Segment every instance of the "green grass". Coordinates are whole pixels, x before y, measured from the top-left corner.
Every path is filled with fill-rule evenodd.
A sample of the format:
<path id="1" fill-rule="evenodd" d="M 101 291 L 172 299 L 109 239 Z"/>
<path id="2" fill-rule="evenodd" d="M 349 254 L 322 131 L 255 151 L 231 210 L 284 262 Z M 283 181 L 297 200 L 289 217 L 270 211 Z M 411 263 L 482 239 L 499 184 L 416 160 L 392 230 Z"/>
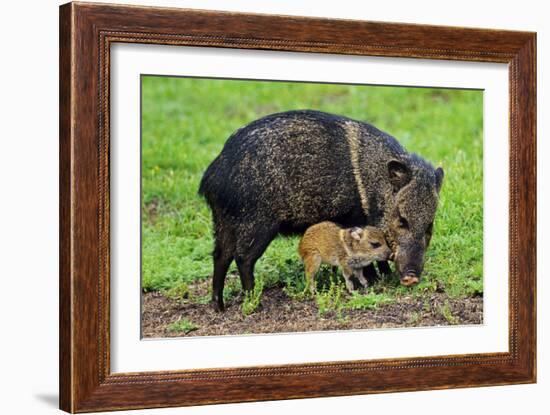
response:
<path id="1" fill-rule="evenodd" d="M 331 280 L 326 288 L 324 288 L 316 293 L 315 298 L 317 305 L 319 315 L 323 316 L 331 312 L 336 312 L 337 317 L 341 317 L 342 312 L 348 310 L 376 310 L 380 305 L 389 304 L 395 301 L 395 297 L 385 292 L 378 292 L 379 284 L 376 290 L 372 288 L 367 290 L 367 292 L 361 292 L 355 291 L 351 294 L 348 294 L 342 279 L 335 280 Z"/>
<path id="2" fill-rule="evenodd" d="M 482 295 L 483 207 L 483 98 L 481 91 L 418 88 L 358 86 L 272 82 L 192 79 L 144 76 L 142 82 L 142 284 L 144 291 L 158 290 L 174 294 L 194 280 L 209 278 L 212 272 L 211 254 L 213 243 L 210 212 L 203 199 L 196 194 L 204 169 L 219 153 L 230 134 L 240 127 L 264 115 L 285 110 L 310 108 L 340 114 L 369 122 L 395 136 L 410 151 L 416 152 L 445 169 L 445 178 L 431 246 L 428 251 L 422 282 L 413 288 L 400 287 L 396 279 L 379 282 L 365 296 L 355 295 L 346 300 L 358 307 L 378 304 L 373 295 L 383 296 L 385 301 L 391 301 L 403 295 L 421 296 L 437 290 L 454 297 Z M 264 287 L 282 284 L 288 295 L 296 299 L 305 299 L 303 269 L 296 251 L 297 238 L 277 237 L 256 265 L 256 277 Z M 334 284 L 334 279 L 326 269 L 319 277 L 320 296 Z M 238 282 L 227 290 L 227 298 L 236 294 L 240 288 Z M 250 299 L 249 307 L 254 309 L 255 299 Z M 229 272 L 236 272 L 233 264 Z"/>
<path id="3" fill-rule="evenodd" d="M 195 324 L 189 320 L 183 318 L 171 324 L 168 327 L 168 331 L 173 332 L 182 332 L 186 334 L 198 329 L 199 327 Z"/>

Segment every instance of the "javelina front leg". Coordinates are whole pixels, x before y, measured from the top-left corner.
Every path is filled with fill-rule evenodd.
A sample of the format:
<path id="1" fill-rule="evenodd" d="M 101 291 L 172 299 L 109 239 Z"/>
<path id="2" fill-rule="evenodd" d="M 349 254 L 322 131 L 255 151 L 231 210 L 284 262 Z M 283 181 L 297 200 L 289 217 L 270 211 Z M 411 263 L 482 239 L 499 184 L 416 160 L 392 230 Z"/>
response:
<path id="1" fill-rule="evenodd" d="M 386 261 L 379 261 L 378 263 L 377 261 L 377 266 L 380 273 L 386 276 L 391 274 L 391 269 L 388 262 Z"/>
<path id="2" fill-rule="evenodd" d="M 373 264 L 371 264 L 363 268 L 363 275 L 367 280 L 370 285 L 378 279 L 378 275 L 376 270 Z"/>

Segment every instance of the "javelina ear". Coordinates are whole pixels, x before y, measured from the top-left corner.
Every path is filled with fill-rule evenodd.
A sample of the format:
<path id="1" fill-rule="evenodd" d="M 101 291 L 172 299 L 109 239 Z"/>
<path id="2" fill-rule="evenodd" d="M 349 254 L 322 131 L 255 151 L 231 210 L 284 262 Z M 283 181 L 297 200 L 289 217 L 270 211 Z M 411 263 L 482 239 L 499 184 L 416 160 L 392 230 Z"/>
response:
<path id="1" fill-rule="evenodd" d="M 411 177 L 410 169 L 405 164 L 400 161 L 396 160 L 392 160 L 387 163 L 390 182 L 392 185 L 394 192 L 398 191 L 410 181 Z"/>
<path id="2" fill-rule="evenodd" d="M 358 241 L 361 239 L 361 235 L 362 235 L 363 231 L 362 229 L 358 227 L 355 227 L 350 229 L 350 236 L 354 239 Z"/>
<path id="3" fill-rule="evenodd" d="M 436 185 L 436 189 L 438 193 L 439 193 L 441 189 L 444 176 L 444 170 L 440 167 L 438 167 L 435 171 Z"/>

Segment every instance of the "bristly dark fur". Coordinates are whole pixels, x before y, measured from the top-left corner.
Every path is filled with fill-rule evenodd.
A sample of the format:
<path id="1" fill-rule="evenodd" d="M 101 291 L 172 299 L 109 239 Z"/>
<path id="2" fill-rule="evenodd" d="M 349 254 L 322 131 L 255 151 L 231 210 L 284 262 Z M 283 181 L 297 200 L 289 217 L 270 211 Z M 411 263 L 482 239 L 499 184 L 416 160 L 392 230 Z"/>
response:
<path id="1" fill-rule="evenodd" d="M 443 172 L 417 155 L 406 152 L 396 139 L 367 123 L 353 120 L 345 117 L 311 110 L 301 110 L 273 114 L 252 122 L 231 135 L 220 154 L 208 167 L 202 179 L 199 191 L 206 199 L 212 211 L 216 241 L 214 252 L 214 280 L 213 301 L 223 310 L 222 291 L 227 267 L 235 258 L 245 290 L 254 286 L 253 267 L 277 233 L 301 232 L 313 224 L 328 220 L 347 226 L 359 226 L 370 225 L 382 227 L 395 253 L 398 269 L 403 275 L 408 272 L 421 275 L 423 262 L 423 255 L 429 241 L 425 234 L 434 218 Z M 410 233 L 396 226 L 400 216 L 406 215 Z"/>

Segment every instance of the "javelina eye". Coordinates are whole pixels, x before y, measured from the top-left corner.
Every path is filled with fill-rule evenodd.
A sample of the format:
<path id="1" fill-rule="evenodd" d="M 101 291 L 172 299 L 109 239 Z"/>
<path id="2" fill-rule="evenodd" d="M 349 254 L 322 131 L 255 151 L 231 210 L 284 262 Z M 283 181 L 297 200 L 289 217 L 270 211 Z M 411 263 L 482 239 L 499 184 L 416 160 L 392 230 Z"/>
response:
<path id="1" fill-rule="evenodd" d="M 381 245 L 381 243 L 377 242 L 370 242 L 371 247 L 374 248 L 379 248 Z"/>
<path id="2" fill-rule="evenodd" d="M 401 216 L 399 216 L 398 223 L 398 227 L 405 229 L 408 229 L 409 225 L 408 221 L 404 218 Z"/>

